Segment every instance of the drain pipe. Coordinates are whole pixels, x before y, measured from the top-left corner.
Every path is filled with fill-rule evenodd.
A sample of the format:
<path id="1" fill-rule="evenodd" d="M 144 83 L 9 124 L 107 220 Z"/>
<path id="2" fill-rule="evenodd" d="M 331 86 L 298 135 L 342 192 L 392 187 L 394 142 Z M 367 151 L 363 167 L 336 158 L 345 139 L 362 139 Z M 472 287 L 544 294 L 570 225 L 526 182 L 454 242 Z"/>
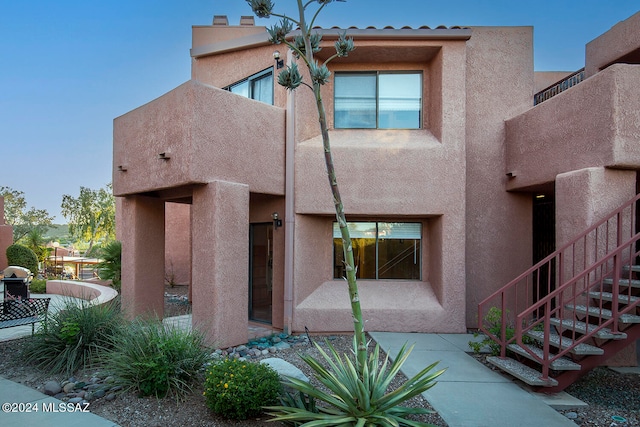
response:
<path id="1" fill-rule="evenodd" d="M 294 190 L 295 186 L 294 177 L 295 137 L 295 91 L 291 91 L 287 90 L 287 96 L 285 132 L 285 238 L 284 293 L 284 316 L 283 320 L 284 332 L 288 334 L 292 333 L 293 295 L 294 247 L 295 214 L 294 201 Z M 289 49 L 287 56 L 287 66 L 291 65 L 293 57 Z"/>

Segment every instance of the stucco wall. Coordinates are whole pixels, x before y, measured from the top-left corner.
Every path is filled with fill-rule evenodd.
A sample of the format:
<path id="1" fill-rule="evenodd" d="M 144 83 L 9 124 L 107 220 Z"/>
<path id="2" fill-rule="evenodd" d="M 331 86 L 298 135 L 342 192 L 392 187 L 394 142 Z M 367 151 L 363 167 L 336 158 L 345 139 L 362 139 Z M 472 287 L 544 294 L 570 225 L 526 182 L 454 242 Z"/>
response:
<path id="1" fill-rule="evenodd" d="M 585 73 L 587 77 L 593 76 L 602 69 L 622 57 L 640 48 L 640 32 L 637 30 L 640 26 L 640 11 L 625 20 L 620 22 L 615 25 L 608 31 L 587 44 L 585 54 Z"/>
<path id="2" fill-rule="evenodd" d="M 121 195 L 195 184 L 203 184 L 217 179 L 248 184 L 253 192 L 284 194 L 284 110 L 219 89 L 190 81 L 153 101 L 116 119 L 114 123 L 114 195 Z M 160 152 L 171 158 L 165 161 L 159 157 Z M 127 171 L 120 171 L 119 166 L 125 165 Z"/>
<path id="3" fill-rule="evenodd" d="M 611 167 L 640 168 L 640 146 L 636 143 L 640 132 L 640 87 L 637 83 L 640 79 L 640 65 L 616 64 L 575 86 L 538 105 L 525 113 L 506 122 L 507 136 L 506 154 L 507 172 L 512 172 L 516 176 L 508 181 L 507 188 L 511 190 L 521 189 L 553 181 L 558 174 L 590 167 L 607 166 Z"/>
<path id="4" fill-rule="evenodd" d="M 361 281 L 360 294 L 368 330 L 397 330 L 431 332 L 462 332 L 465 328 L 464 238 L 465 230 L 465 44 L 459 41 L 424 42 L 426 62 L 401 62 L 347 61 L 334 66 L 333 70 L 421 70 L 423 74 L 423 120 L 425 130 L 331 130 L 330 135 L 338 181 L 348 219 L 357 220 L 423 221 L 422 281 Z M 318 135 L 317 115 L 312 97 L 296 92 L 296 122 L 299 138 L 308 138 L 296 144 L 295 207 L 296 212 L 294 329 L 344 331 L 352 328 L 349 300 L 341 280 L 333 280 L 333 252 L 332 223 L 335 212 L 326 174 L 321 139 Z M 323 90 L 329 126 L 333 124 L 333 88 L 329 84 Z"/>
<path id="5" fill-rule="evenodd" d="M 505 138 L 504 121 L 530 108 L 533 101 L 533 44 L 531 27 L 474 27 L 467 54 L 466 123 L 467 164 L 466 171 L 466 289 L 467 295 L 466 318 L 468 327 L 477 327 L 477 306 L 480 301 L 518 275 L 532 264 L 531 243 L 532 238 L 531 221 L 532 210 L 530 194 L 505 193 L 506 176 L 504 168 L 505 156 Z"/>
<path id="6" fill-rule="evenodd" d="M 165 283 L 169 284 L 170 282 L 176 285 L 189 285 L 191 278 L 191 248 L 190 221 L 190 205 L 182 203 L 165 203 Z"/>

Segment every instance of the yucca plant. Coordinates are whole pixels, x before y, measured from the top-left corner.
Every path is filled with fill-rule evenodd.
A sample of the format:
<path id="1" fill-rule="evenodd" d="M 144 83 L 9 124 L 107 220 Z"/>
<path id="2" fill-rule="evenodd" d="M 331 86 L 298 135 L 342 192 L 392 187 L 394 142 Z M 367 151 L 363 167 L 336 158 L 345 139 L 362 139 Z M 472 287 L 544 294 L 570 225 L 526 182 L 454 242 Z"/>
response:
<path id="1" fill-rule="evenodd" d="M 412 378 L 393 391 L 388 389 L 412 350 L 413 346 L 403 345 L 392 363 L 387 355 L 381 364 L 379 344 L 369 353 L 367 361 L 361 368 L 346 355 L 339 355 L 333 346 L 328 343 L 328 351 L 324 350 L 318 343 L 314 343 L 322 357 L 321 361 L 309 355 L 301 355 L 302 359 L 313 369 L 316 379 L 329 390 L 324 391 L 304 381 L 294 378 L 287 377 L 287 385 L 297 391 L 305 399 L 295 399 L 289 396 L 282 406 L 266 407 L 267 412 L 275 417 L 270 421 L 280 421 L 295 425 L 319 427 L 340 426 L 401 426 L 420 427 L 431 426 L 427 423 L 406 419 L 410 415 L 433 413 L 425 408 L 413 408 L 401 406 L 402 403 L 433 387 L 436 383 L 435 379 L 442 374 L 444 370 L 432 372 L 437 362 L 426 367 Z"/>

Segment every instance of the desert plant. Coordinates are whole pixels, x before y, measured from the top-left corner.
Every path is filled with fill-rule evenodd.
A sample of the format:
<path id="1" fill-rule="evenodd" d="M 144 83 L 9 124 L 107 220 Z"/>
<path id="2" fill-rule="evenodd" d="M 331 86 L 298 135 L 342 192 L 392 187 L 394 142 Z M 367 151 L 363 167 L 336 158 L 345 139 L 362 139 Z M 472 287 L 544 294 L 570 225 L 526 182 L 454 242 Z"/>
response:
<path id="1" fill-rule="evenodd" d="M 141 396 L 149 396 L 164 397 L 172 394 L 178 401 L 191 391 L 209 357 L 209 352 L 204 343 L 203 335 L 195 331 L 186 331 L 178 328 L 163 325 L 160 321 L 136 319 L 125 327 L 121 333 L 113 337 L 113 349 L 110 353 L 105 368 L 113 374 L 117 381 L 124 389 L 134 391 Z"/>
<path id="2" fill-rule="evenodd" d="M 438 362 L 428 366 L 395 390 L 389 391 L 389 387 L 412 350 L 405 345 L 399 351 L 394 361 L 390 363 L 387 355 L 380 364 L 380 350 L 378 345 L 369 353 L 367 362 L 361 369 L 346 355 L 339 355 L 329 342 L 327 352 L 316 342 L 315 344 L 324 361 L 319 360 L 309 355 L 301 355 L 302 359 L 313 369 L 316 379 L 326 387 L 328 391 L 321 390 L 306 382 L 293 378 L 287 378 L 291 387 L 308 397 L 303 401 L 294 402 L 291 398 L 284 401 L 285 405 L 266 408 L 275 416 L 274 420 L 287 422 L 296 425 L 331 426 L 363 426 L 367 425 L 396 426 L 428 426 L 426 423 L 407 419 L 407 415 L 431 413 L 428 409 L 403 407 L 401 403 L 431 388 L 436 384 L 435 379 L 445 371 L 431 372 Z M 324 403 L 316 406 L 309 398 Z"/>
<path id="3" fill-rule="evenodd" d="M 227 418 L 236 419 L 245 419 L 261 414 L 263 406 L 276 404 L 282 391 L 282 387 L 278 373 L 268 365 L 234 359 L 226 359 L 212 365 L 207 369 L 204 394 L 207 406 L 215 413 Z"/>
<path id="4" fill-rule="evenodd" d="M 27 341 L 23 350 L 23 357 L 27 363 L 31 363 L 50 372 L 69 375 L 81 368 L 100 363 L 104 360 L 104 355 L 110 347 L 113 336 L 117 334 L 123 322 L 118 304 L 114 301 L 100 305 L 90 305 L 86 303 L 67 301 L 64 307 L 55 313 L 51 313 L 36 334 Z"/>
<path id="5" fill-rule="evenodd" d="M 120 292 L 121 282 L 121 277 L 122 261 L 121 263 L 122 246 L 120 241 L 111 241 L 102 247 L 100 251 L 100 255 L 103 261 L 97 265 L 100 277 L 107 280 L 111 280 L 113 288 Z"/>
<path id="6" fill-rule="evenodd" d="M 483 318 L 484 324 L 489 332 L 493 335 L 501 339 L 502 331 L 502 311 L 496 307 L 491 307 Z M 471 341 L 468 344 L 474 353 L 480 353 L 484 347 L 488 347 L 490 352 L 494 356 L 500 355 L 501 347 L 499 343 L 485 335 L 483 339 L 479 342 Z M 512 339 L 515 333 L 515 329 L 512 324 L 507 324 L 505 328 L 505 340 L 507 341 Z M 535 340 L 527 336 L 523 336 L 523 344 L 536 344 Z M 542 330 L 542 325 L 538 325 L 534 330 Z M 479 332 L 474 333 L 474 337 L 480 336 Z M 508 317 L 509 313 L 507 310 L 506 314 Z"/>
<path id="7" fill-rule="evenodd" d="M 17 244 L 11 244 L 6 250 L 7 261 L 10 266 L 18 266 L 26 268 L 30 270 L 32 274 L 37 275 L 38 271 L 38 259 L 36 254 L 29 248 L 25 246 Z"/>

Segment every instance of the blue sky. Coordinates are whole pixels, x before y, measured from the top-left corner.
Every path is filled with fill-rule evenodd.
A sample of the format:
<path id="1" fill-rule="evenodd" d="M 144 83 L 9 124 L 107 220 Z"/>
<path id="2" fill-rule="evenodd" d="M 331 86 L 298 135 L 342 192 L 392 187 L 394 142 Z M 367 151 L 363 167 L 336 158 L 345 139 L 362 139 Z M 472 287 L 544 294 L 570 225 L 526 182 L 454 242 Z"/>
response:
<path id="1" fill-rule="evenodd" d="M 243 0 L 0 0 L 0 185 L 23 191 L 29 206 L 48 210 L 60 224 L 67 221 L 59 214 L 63 194 L 78 195 L 80 186 L 99 189 L 111 181 L 113 119 L 169 91 L 190 78 L 191 25 L 209 25 L 214 15 L 228 15 L 231 25 L 238 24 L 241 15 L 251 15 L 251 10 Z M 559 0 L 454 0 L 440 1 L 418 0 L 349 0 L 345 3 L 331 3 L 317 23 L 323 27 L 412 26 L 534 26 L 534 64 L 537 71 L 574 71 L 584 66 L 584 45 L 640 9 L 635 0 L 584 0 L 580 2 Z M 279 11 L 292 11 L 296 0 L 274 0 Z M 257 25 L 269 25 L 268 21 L 257 19 Z"/>

